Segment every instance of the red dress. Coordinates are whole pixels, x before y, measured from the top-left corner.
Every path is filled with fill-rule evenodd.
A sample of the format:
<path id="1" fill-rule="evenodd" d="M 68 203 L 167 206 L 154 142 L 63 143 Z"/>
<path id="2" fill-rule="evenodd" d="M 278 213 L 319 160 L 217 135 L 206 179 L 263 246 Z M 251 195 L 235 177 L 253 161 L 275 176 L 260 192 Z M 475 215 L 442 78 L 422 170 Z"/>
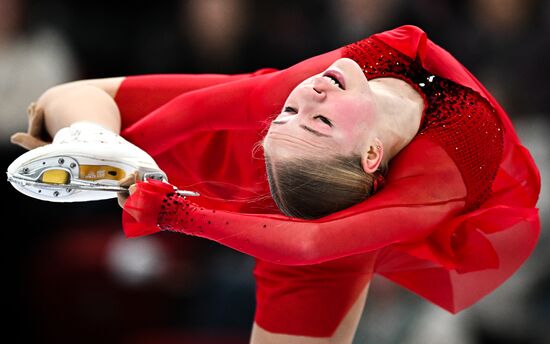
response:
<path id="1" fill-rule="evenodd" d="M 178 188 L 201 192 L 201 196 L 190 201 L 176 195 L 170 185 L 154 182 L 138 184 L 137 190 L 127 201 L 123 215 L 124 230 L 129 237 L 169 230 L 205 237 L 256 257 L 257 304 L 256 322 L 268 331 L 309 336 L 331 336 L 374 272 L 380 274 L 451 312 L 455 313 L 471 305 L 500 285 L 515 272 L 531 253 L 537 241 L 540 227 L 536 203 L 540 189 L 540 175 L 528 151 L 521 145 L 505 112 L 483 86 L 451 55 L 428 39 L 423 31 L 413 26 L 403 26 L 309 59 L 281 71 L 267 69 L 245 75 L 163 75 L 126 78 L 116 96 L 123 120 L 123 136 L 150 153 Z M 305 78 L 321 72 L 339 57 L 351 57 L 360 64 L 368 78 L 393 77 L 403 79 L 418 90 L 425 100 L 423 123 L 419 135 L 392 160 L 385 187 L 368 200 L 318 220 L 309 221 L 283 216 L 269 195 L 263 157 L 251 154 L 274 115 L 278 113 L 291 90 Z"/>

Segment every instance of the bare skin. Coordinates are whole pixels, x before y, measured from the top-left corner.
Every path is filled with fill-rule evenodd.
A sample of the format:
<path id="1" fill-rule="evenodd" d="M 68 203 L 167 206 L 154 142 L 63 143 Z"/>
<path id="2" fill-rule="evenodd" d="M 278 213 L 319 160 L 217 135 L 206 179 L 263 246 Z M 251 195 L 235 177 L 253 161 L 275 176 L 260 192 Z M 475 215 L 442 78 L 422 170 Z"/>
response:
<path id="1" fill-rule="evenodd" d="M 17 133 L 12 136 L 11 141 L 28 149 L 32 149 L 48 143 L 39 139 L 41 132 L 45 127 L 51 138 L 61 129 L 81 120 L 98 124 L 116 133 L 120 133 L 121 125 L 120 111 L 113 99 L 125 77 L 83 80 L 60 85 L 47 90 L 30 109 L 29 129 L 28 133 Z M 400 80 L 387 78 L 371 82 L 370 89 L 365 89 L 365 85 L 358 84 L 359 89 L 363 87 L 373 100 L 373 110 L 370 117 L 357 117 L 357 123 L 347 123 L 339 127 L 355 128 L 367 119 L 372 123 L 377 123 L 376 130 L 372 130 L 353 149 L 359 149 L 364 155 L 364 169 L 376 169 L 383 159 L 388 159 L 395 154 L 416 134 L 422 111 L 422 100 L 419 95 L 414 94 Z M 257 323 L 253 324 L 251 339 L 252 344 L 300 344 L 351 343 L 364 307 L 369 285 L 366 285 L 363 291 L 331 337 L 319 338 L 272 333 L 260 327 Z M 302 108 L 295 113 L 283 113 L 277 118 L 286 122 L 277 128 L 280 132 L 292 136 L 300 126 L 300 121 L 318 120 L 314 117 L 317 106 L 326 106 L 328 102 L 337 100 L 334 96 L 336 90 L 322 80 L 315 79 L 308 84 L 300 84 L 296 93 L 292 94 L 287 101 Z M 274 149 L 280 143 L 278 153 L 282 155 L 303 154 L 303 146 L 298 150 L 293 146 L 286 146 L 277 141 L 276 135 L 269 137 L 273 132 L 271 128 L 263 145 L 268 149 Z M 310 125 L 321 131 L 326 131 L 339 137 L 339 144 L 327 144 L 330 149 L 343 149 L 347 143 L 345 133 L 327 129 L 311 122 Z M 397 106 L 401 107 L 399 112 L 410 116 L 401 118 L 375 117 L 378 114 Z M 314 145 L 326 145 L 312 136 L 308 138 Z M 132 176 L 121 182 L 130 186 L 135 180 Z M 128 195 L 120 194 L 119 203 L 122 207 Z M 347 76 L 349 91 L 355 82 Z M 341 69 L 346 75 L 348 66 L 344 65 Z M 398 94 L 397 98 L 388 97 L 392 92 Z M 400 131 L 390 130 L 396 127 L 406 129 Z M 130 193 L 134 190 L 130 187 Z"/>
<path id="2" fill-rule="evenodd" d="M 385 164 L 407 145 L 417 134 L 422 116 L 424 102 L 420 94 L 404 81 L 394 78 L 366 79 L 360 66 L 354 60 L 342 58 L 337 60 L 323 72 L 307 79 L 294 88 L 287 99 L 278 117 L 273 121 L 263 142 L 264 150 L 272 160 L 284 160 L 299 157 L 312 158 L 328 154 L 343 155 L 359 154 L 362 158 L 362 166 L 366 173 L 373 173 L 381 164 Z"/>
<path id="3" fill-rule="evenodd" d="M 41 95 L 37 101 L 29 106 L 29 127 L 27 133 L 15 133 L 11 138 L 12 142 L 28 149 L 32 149 L 48 143 L 41 140 L 45 128 L 48 134 L 52 137 L 61 129 L 79 121 L 86 121 L 98 124 L 118 134 L 121 126 L 120 112 L 113 98 L 125 77 L 112 78 L 77 81 L 59 85 L 49 89 Z"/>

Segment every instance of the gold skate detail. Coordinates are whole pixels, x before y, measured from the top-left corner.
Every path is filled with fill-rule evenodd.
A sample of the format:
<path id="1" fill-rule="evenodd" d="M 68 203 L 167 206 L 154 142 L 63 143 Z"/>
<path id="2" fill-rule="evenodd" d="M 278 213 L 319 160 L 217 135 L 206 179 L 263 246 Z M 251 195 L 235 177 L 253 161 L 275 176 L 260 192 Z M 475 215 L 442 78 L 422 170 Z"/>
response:
<path id="1" fill-rule="evenodd" d="M 40 180 L 44 183 L 51 184 L 55 184 L 59 185 L 64 184 L 64 185 L 69 184 L 70 180 L 70 174 L 68 171 L 64 170 L 51 169 L 44 172 L 41 176 Z"/>
<path id="2" fill-rule="evenodd" d="M 79 178 L 83 180 L 88 180 L 92 181 L 99 180 L 121 180 L 127 175 L 123 169 L 111 166 L 105 165 L 80 165 L 79 172 Z"/>

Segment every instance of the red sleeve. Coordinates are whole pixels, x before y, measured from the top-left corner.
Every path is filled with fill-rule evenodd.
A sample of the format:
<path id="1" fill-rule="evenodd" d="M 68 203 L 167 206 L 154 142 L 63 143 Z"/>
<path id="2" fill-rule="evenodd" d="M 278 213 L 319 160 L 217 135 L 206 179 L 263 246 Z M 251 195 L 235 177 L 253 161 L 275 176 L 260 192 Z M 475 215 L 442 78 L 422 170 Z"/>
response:
<path id="1" fill-rule="evenodd" d="M 176 97 L 189 92 L 221 84 L 240 80 L 251 76 L 269 73 L 275 70 L 266 68 L 257 71 L 253 73 L 232 75 L 212 74 L 157 74 L 134 76 L 129 76 L 124 79 L 119 88 L 115 96 L 115 101 L 121 113 L 122 125 L 123 130 L 148 114 Z"/>
<path id="2" fill-rule="evenodd" d="M 425 140 L 415 140 L 393 160 L 385 188 L 369 200 L 316 221 L 308 221 L 271 214 L 238 213 L 201 207 L 201 197 L 195 199 L 198 206 L 176 197 L 170 185 L 153 182 L 138 184 L 137 191 L 127 201 L 123 216 L 124 231 L 130 237 L 166 230 L 171 230 L 207 238 L 267 261 L 292 265 L 311 264 L 363 252 L 381 250 L 377 265 L 377 272 L 452 312 L 458 311 L 470 305 L 500 285 L 526 260 L 537 242 L 540 225 L 535 205 L 540 189 L 540 177 L 530 155 L 520 144 L 504 111 L 474 77 L 446 52 L 428 40 L 420 29 L 407 26 L 378 35 L 387 43 L 412 56 L 419 57 L 426 69 L 477 91 L 491 101 L 505 126 L 504 157 L 494 182 L 491 198 L 476 211 L 462 213 L 465 190 L 460 174 L 447 154 L 439 147 Z M 178 95 L 126 128 L 122 134 L 155 156 L 166 151 L 166 161 L 172 162 L 180 155 L 169 151 L 178 144 L 190 147 L 186 160 L 203 161 L 196 169 L 199 181 L 213 169 L 202 152 L 223 151 L 227 160 L 232 162 L 235 153 L 223 147 L 242 147 L 241 155 L 250 154 L 250 145 L 243 145 L 243 129 L 258 135 L 261 122 L 271 113 L 278 110 L 291 89 L 300 81 L 322 70 L 341 55 L 336 51 L 303 62 L 286 70 L 215 85 Z M 220 183 L 238 179 L 237 185 L 246 186 L 265 177 L 260 172 L 243 175 L 250 165 L 238 165 L 231 169 L 219 169 Z M 210 135 L 224 130 L 228 132 L 221 141 L 210 140 Z M 212 150 L 190 151 L 200 143 Z M 215 146 L 218 142 L 226 143 L 222 148 Z"/>
<path id="3" fill-rule="evenodd" d="M 229 131 L 252 130 L 259 132 L 264 128 L 266 119 L 271 115 L 277 113 L 291 90 L 300 82 L 306 78 L 322 71 L 340 56 L 340 50 L 334 51 L 317 56 L 297 64 L 280 72 L 274 72 L 270 69 L 265 69 L 255 73 L 237 77 L 235 79 L 179 94 L 161 106 L 151 110 L 152 105 L 148 105 L 147 111 L 136 110 L 134 114 L 123 114 L 126 124 L 132 123 L 122 129 L 122 135 L 131 142 L 145 150 L 153 157 L 174 147 L 198 133 L 210 133 L 223 130 Z M 136 98 L 137 105 L 128 104 L 123 106 L 139 106 L 140 99 Z M 148 113 L 143 118 L 135 114 Z M 163 102 L 156 100 L 155 106 Z"/>
<path id="4" fill-rule="evenodd" d="M 537 208 L 508 205 L 514 202 L 491 204 L 469 213 L 462 213 L 466 192 L 457 169 L 443 150 L 429 141 L 416 140 L 406 149 L 408 153 L 395 158 L 385 187 L 369 200 L 315 221 L 308 221 L 271 214 L 248 214 L 204 208 L 176 195 L 171 185 L 153 181 L 138 184 L 136 192 L 128 199 L 123 211 L 123 228 L 128 237 L 150 234 L 163 230 L 174 231 L 206 238 L 267 261 L 278 264 L 295 265 L 313 264 L 363 252 L 380 251 L 376 265 L 376 272 L 451 312 L 456 313 L 468 307 L 495 289 L 511 276 L 531 254 L 538 239 L 540 225 Z M 509 189 L 506 198 L 515 199 L 525 191 L 518 188 Z"/>
<path id="5" fill-rule="evenodd" d="M 423 239 L 445 220 L 457 214 L 464 205 L 465 189 L 460 174 L 454 164 L 443 150 L 427 140 L 419 140 L 409 147 L 410 154 L 405 154 L 392 166 L 392 170 L 402 171 L 395 175 L 389 174 L 386 188 L 369 200 L 345 210 L 315 221 L 309 221 L 272 214 L 248 214 L 206 209 L 182 200 L 175 195 L 168 201 L 164 195 L 174 192 L 170 185 L 152 182 L 139 184 L 137 192 L 129 198 L 125 207 L 124 225 L 126 234 L 131 237 L 166 229 L 204 237 L 266 261 L 290 265 L 312 264 L 378 249 L 394 243 L 415 241 Z M 429 164 L 414 164 L 415 152 L 430 151 Z M 429 170 L 423 166 L 432 166 Z"/>

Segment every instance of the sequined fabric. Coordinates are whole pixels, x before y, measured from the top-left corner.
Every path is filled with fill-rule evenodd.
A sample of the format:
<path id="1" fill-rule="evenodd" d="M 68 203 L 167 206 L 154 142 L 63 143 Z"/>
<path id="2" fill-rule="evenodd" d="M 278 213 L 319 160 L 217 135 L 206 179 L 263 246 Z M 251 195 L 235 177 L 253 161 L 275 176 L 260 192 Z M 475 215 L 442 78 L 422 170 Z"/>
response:
<path id="1" fill-rule="evenodd" d="M 446 79 L 428 73 L 419 63 L 375 38 L 369 38 L 344 47 L 342 56 L 353 59 L 360 65 L 368 79 L 388 77 L 398 78 L 407 82 L 423 96 L 425 103 L 423 119 L 419 134 L 436 142 L 442 146 L 457 165 L 462 175 L 468 191 L 465 210 L 475 209 L 489 197 L 492 184 L 502 157 L 503 145 L 502 127 L 493 107 L 477 92 Z"/>
<path id="2" fill-rule="evenodd" d="M 187 197 L 171 192 L 166 195 L 162 202 L 158 216 L 159 227 L 165 231 L 181 232 L 177 229 L 190 225 L 197 226 L 196 232 L 197 231 L 199 235 L 203 230 L 203 223 L 194 223 L 196 214 L 195 213 L 199 210 L 203 210 L 204 208 L 198 206 L 188 200 Z M 211 220 L 206 223 L 211 224 Z M 215 213 L 215 209 L 211 211 Z"/>

